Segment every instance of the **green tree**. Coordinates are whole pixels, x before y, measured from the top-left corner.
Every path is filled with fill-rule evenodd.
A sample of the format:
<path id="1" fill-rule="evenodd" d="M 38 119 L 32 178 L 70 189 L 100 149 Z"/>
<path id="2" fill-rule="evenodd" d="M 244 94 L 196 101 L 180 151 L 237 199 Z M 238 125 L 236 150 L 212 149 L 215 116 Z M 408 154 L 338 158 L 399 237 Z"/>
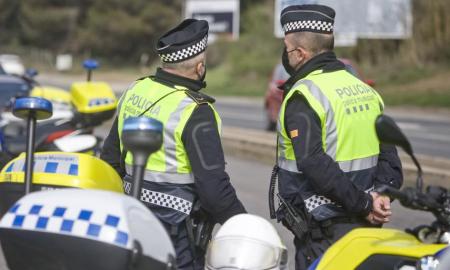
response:
<path id="1" fill-rule="evenodd" d="M 181 8 L 179 1 L 157 1 L 129 0 L 125 1 L 115 0 L 105 0 L 103 1 L 95 1 L 86 14 L 86 19 L 82 24 L 77 34 L 77 42 L 73 43 L 73 50 L 90 54 L 96 56 L 107 57 L 114 61 L 119 61 L 127 60 L 131 62 L 136 62 L 142 53 L 148 53 L 153 60 L 156 56 L 153 48 L 156 40 L 161 34 L 180 20 Z"/>

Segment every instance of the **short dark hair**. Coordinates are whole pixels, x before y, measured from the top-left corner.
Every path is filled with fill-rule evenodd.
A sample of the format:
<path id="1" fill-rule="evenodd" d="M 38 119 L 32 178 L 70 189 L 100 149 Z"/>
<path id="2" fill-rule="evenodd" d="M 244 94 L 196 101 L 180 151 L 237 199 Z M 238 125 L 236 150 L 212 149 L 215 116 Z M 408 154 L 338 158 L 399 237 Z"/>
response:
<path id="1" fill-rule="evenodd" d="M 322 52 L 334 50 L 334 34 L 328 34 L 309 32 L 296 32 L 292 34 L 295 45 L 303 48 L 311 52 L 315 55 Z"/>

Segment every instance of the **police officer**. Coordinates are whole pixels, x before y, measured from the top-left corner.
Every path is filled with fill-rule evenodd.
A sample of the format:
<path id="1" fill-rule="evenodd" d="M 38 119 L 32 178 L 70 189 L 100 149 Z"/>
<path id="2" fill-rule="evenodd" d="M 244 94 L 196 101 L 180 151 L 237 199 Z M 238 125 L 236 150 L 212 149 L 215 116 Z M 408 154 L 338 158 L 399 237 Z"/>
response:
<path id="1" fill-rule="evenodd" d="M 377 184 L 387 184 L 399 188 L 403 181 L 400 161 L 394 147 L 380 145 L 374 129 L 375 119 L 383 111 L 383 101 L 375 90 L 345 70 L 345 65 L 337 60 L 333 50 L 334 42 L 333 29 L 335 13 L 332 8 L 320 5 L 299 5 L 286 7 L 281 14 L 281 23 L 285 33 L 282 63 L 291 76 L 282 87 L 285 96 L 279 113 L 277 162 L 280 196 L 306 218 L 308 231 L 304 235 L 295 237 L 294 242 L 296 249 L 296 269 L 305 269 L 333 243 L 353 228 L 388 222 L 391 213 L 389 199 L 372 191 Z M 286 225 L 286 208 L 279 208 L 276 217 Z"/>
<path id="2" fill-rule="evenodd" d="M 101 157 L 115 168 L 124 178 L 126 191 L 129 192 L 131 184 L 131 154 L 122 154 L 125 165 L 121 164 L 121 154 L 123 149 L 119 140 L 124 118 L 143 115 L 157 119 L 163 123 L 164 127 L 163 145 L 159 151 L 150 156 L 146 169 L 141 194 L 141 199 L 163 223 L 169 232 L 176 250 L 178 269 L 204 269 L 204 251 L 194 244 L 195 233 L 192 222 L 193 208 L 200 202 L 201 207 L 210 217 L 210 223 L 222 223 L 234 215 L 246 212 L 238 198 L 225 170 L 224 156 L 220 139 L 221 119 L 211 104 L 216 100 L 198 91 L 207 86 L 204 80 L 206 74 L 205 55 L 209 26 L 205 20 L 186 19 L 161 37 L 157 42 L 156 49 L 162 61 L 162 68 L 158 68 L 155 75 L 137 80 L 121 97 L 118 107 L 118 115 L 105 142 Z"/>

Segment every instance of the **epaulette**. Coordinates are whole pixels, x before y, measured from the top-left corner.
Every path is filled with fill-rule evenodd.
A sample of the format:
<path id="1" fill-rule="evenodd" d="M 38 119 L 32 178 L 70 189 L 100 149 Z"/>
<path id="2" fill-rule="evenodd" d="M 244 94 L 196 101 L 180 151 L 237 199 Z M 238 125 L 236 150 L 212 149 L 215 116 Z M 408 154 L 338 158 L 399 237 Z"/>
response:
<path id="1" fill-rule="evenodd" d="M 140 81 L 145 79 L 148 78 L 152 79 L 154 77 L 152 76 L 146 76 L 136 79 L 136 81 Z"/>
<path id="2" fill-rule="evenodd" d="M 192 100 L 198 104 L 204 104 L 209 103 L 211 104 L 215 102 L 215 99 L 203 93 L 190 90 L 187 90 L 186 93 Z"/>

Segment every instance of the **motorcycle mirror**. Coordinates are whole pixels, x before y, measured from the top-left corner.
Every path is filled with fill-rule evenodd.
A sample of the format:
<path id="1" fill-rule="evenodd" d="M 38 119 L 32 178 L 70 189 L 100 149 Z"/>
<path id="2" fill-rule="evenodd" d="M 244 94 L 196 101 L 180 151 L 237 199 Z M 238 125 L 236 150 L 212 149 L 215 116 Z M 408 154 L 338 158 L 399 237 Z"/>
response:
<path id="1" fill-rule="evenodd" d="M 416 186 L 419 191 L 422 191 L 423 182 L 422 177 L 422 170 L 420 164 L 414 154 L 411 145 L 409 141 L 395 122 L 391 117 L 382 114 L 378 116 L 375 123 L 375 127 L 378 138 L 382 143 L 394 145 L 399 146 L 410 156 L 417 168 L 418 172 Z"/>
<path id="2" fill-rule="evenodd" d="M 139 200 L 140 195 L 141 184 L 148 158 L 153 153 L 157 151 L 161 148 L 162 142 L 163 124 L 156 119 L 144 117 L 130 117 L 125 120 L 122 131 L 122 142 L 126 150 L 131 152 L 133 156 L 133 181 L 132 196 Z"/>
<path id="3" fill-rule="evenodd" d="M 99 67 L 99 64 L 96 60 L 92 59 L 87 59 L 83 62 L 83 66 L 87 71 L 87 80 L 88 82 L 91 81 L 92 74 L 93 73 L 91 72 Z"/>
<path id="4" fill-rule="evenodd" d="M 27 70 L 26 68 L 25 74 L 27 77 L 32 78 L 36 77 L 38 75 L 38 71 L 36 69 L 32 68 L 28 68 Z"/>
<path id="5" fill-rule="evenodd" d="M 24 97 L 15 99 L 13 110 L 13 115 L 19 118 L 23 119 L 27 119 L 27 141 L 26 146 L 25 169 L 25 194 L 31 193 L 32 183 L 32 179 L 34 159 L 34 143 L 35 137 L 36 121 L 49 118 L 52 116 L 52 103 L 46 99 L 34 97 Z"/>
<path id="6" fill-rule="evenodd" d="M 391 117 L 384 115 L 379 115 L 376 120 L 376 129 L 377 135 L 380 141 L 387 144 L 390 144 L 402 147 L 409 155 L 413 155 L 412 149 L 410 143 L 406 137 L 402 132 L 395 122 Z"/>

